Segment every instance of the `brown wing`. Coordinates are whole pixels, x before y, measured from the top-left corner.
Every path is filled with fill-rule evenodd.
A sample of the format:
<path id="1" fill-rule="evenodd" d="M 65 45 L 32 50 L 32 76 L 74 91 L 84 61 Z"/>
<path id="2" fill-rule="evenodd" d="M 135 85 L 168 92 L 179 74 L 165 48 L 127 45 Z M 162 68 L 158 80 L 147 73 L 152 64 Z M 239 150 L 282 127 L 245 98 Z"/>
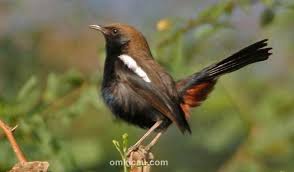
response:
<path id="1" fill-rule="evenodd" d="M 157 62 L 152 59 L 149 59 L 144 61 L 145 65 L 144 64 L 143 68 L 147 68 L 148 74 L 152 79 L 152 82 L 154 82 L 156 87 L 167 94 L 169 97 L 173 99 L 173 101 L 178 102 L 180 101 L 179 98 L 177 90 L 175 84 L 176 86 L 176 84 L 171 76 L 166 72 L 164 68 L 157 63 Z"/>
<path id="2" fill-rule="evenodd" d="M 185 118 L 184 113 L 179 105 L 171 100 L 169 96 L 164 92 L 163 92 L 156 87 L 153 86 L 152 83 L 147 83 L 143 80 L 135 75 L 126 75 L 126 80 L 127 80 L 126 84 L 128 84 L 138 95 L 139 96 L 145 100 L 153 107 L 159 112 L 168 118 L 177 125 L 182 132 L 189 131 L 187 132 L 191 133 L 190 127 Z"/>

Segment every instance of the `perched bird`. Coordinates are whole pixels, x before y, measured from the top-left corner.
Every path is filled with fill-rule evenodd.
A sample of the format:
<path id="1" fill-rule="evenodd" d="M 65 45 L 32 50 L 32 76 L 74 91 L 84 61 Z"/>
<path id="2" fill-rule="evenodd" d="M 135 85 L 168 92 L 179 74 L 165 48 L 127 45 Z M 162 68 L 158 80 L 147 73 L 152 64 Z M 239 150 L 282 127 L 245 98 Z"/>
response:
<path id="1" fill-rule="evenodd" d="M 272 48 L 267 47 L 267 39 L 255 43 L 218 62 L 207 67 L 198 72 L 178 81 L 174 81 L 172 77 L 154 60 L 147 42 L 143 34 L 133 27 L 126 24 L 115 23 L 106 26 L 90 25 L 90 28 L 98 30 L 104 35 L 106 42 L 106 56 L 102 86 L 102 96 L 106 104 L 115 116 L 127 122 L 138 126 L 145 129 L 149 129 L 145 135 L 130 149 L 133 150 L 139 147 L 149 134 L 154 131 L 158 133 L 146 148 L 151 148 L 166 129 L 173 123 L 179 128 L 182 133 L 186 132 L 191 133 L 190 127 L 187 121 L 190 109 L 201 104 L 212 90 L 218 79 L 221 75 L 235 71 L 249 64 L 261 61 L 267 60 L 271 54 L 269 51 Z"/>

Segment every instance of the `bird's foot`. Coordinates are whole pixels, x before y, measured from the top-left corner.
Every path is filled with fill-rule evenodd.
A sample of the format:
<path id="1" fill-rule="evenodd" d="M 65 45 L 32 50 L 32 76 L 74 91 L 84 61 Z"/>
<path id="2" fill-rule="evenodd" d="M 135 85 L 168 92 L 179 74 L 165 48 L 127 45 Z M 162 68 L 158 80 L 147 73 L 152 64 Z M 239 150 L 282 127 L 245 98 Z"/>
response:
<path id="1" fill-rule="evenodd" d="M 154 145 L 149 145 L 151 144 L 147 145 L 144 149 L 147 151 L 151 151 L 151 149 L 153 146 Z"/>
<path id="2" fill-rule="evenodd" d="M 154 159 L 154 158 L 153 154 L 148 150 L 147 150 L 145 146 L 141 145 L 135 147 L 133 146 L 130 148 L 129 149 L 126 157 L 129 164 L 146 164 L 146 162 L 151 162 L 149 161 Z"/>
<path id="3" fill-rule="evenodd" d="M 126 152 L 126 157 L 130 157 L 131 153 L 136 151 L 140 149 L 138 148 L 142 145 L 135 145 L 137 144 L 134 145 L 129 148 L 128 149 L 127 154 Z"/>

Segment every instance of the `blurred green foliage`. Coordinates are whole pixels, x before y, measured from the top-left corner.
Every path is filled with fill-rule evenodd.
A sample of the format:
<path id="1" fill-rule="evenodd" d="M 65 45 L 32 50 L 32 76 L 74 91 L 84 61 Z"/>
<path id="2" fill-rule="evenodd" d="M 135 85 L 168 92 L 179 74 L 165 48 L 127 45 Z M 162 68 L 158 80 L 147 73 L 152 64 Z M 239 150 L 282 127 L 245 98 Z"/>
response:
<path id="1" fill-rule="evenodd" d="M 122 141 L 120 142 L 116 140 L 114 140 L 112 141 L 115 147 L 119 153 L 121 157 L 121 159 L 124 163 L 123 166 L 123 170 L 124 168 L 123 172 L 128 172 L 129 170 L 129 166 L 125 163 L 127 163 L 127 159 L 128 143 L 128 134 L 126 133 L 125 132 L 122 136 Z"/>
<path id="2" fill-rule="evenodd" d="M 293 2 L 285 1 L 263 0 L 257 4 L 246 0 L 239 1 L 225 0 L 211 5 L 197 14 L 193 19 L 187 20 L 172 18 L 163 19 L 158 31 L 152 34 L 151 46 L 154 57 L 177 79 L 181 78 L 197 71 L 209 64 L 227 56 L 239 49 L 259 39 L 268 38 L 275 54 L 266 62 L 256 64 L 221 79 L 207 101 L 199 108 L 194 109 L 190 122 L 194 133 L 190 136 L 182 136 L 174 126 L 163 136 L 153 152 L 156 158 L 170 161 L 168 166 L 154 167 L 154 171 L 169 171 L 186 172 L 190 171 L 249 172 L 271 172 L 282 171 L 289 172 L 294 170 L 294 97 L 292 93 L 294 86 L 293 53 L 294 45 L 293 36 L 294 18 Z M 65 172 L 122 171 L 122 167 L 109 166 L 109 161 L 121 159 L 110 141 L 126 132 L 129 134 L 129 144 L 134 143 L 145 131 L 115 120 L 103 103 L 98 92 L 102 77 L 103 58 L 96 59 L 96 37 L 89 36 L 89 31 L 73 38 L 67 38 L 65 32 L 56 33 L 49 26 L 33 30 L 27 30 L 1 37 L 0 44 L 0 118 L 10 125 L 20 125 L 15 132 L 16 139 L 29 160 L 49 160 L 51 171 Z M 0 134 L 0 171 L 4 171 L 12 167 L 16 159 L 7 141 Z M 246 16 L 255 11 L 258 5 L 258 26 L 252 26 L 248 23 L 234 19 L 235 13 L 241 13 Z M 95 68 L 89 70 L 84 67 L 69 69 L 79 63 Z M 98 56 L 104 57 L 104 46 L 99 46 Z M 253 30 L 249 35 L 242 32 L 242 28 Z M 93 52 L 95 64 L 88 58 L 93 55 L 88 52 Z"/>

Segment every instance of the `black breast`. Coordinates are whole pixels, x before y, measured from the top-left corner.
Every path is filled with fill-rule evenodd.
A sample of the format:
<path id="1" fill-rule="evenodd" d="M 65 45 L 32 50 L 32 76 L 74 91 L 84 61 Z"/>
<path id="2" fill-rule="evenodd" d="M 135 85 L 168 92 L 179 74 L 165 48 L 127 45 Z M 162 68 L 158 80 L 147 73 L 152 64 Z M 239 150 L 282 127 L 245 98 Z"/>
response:
<path id="1" fill-rule="evenodd" d="M 114 65 L 114 69 L 112 74 L 104 77 L 102 88 L 102 95 L 105 102 L 115 116 L 127 122 L 138 126 L 142 128 L 150 128 L 155 122 L 159 120 L 163 120 L 164 122 L 161 128 L 165 128 L 170 125 L 171 121 L 155 109 L 134 90 L 128 85 L 128 81 L 124 79 L 124 75 L 129 75 L 134 73 L 128 69 L 121 61 L 116 61 Z"/>

